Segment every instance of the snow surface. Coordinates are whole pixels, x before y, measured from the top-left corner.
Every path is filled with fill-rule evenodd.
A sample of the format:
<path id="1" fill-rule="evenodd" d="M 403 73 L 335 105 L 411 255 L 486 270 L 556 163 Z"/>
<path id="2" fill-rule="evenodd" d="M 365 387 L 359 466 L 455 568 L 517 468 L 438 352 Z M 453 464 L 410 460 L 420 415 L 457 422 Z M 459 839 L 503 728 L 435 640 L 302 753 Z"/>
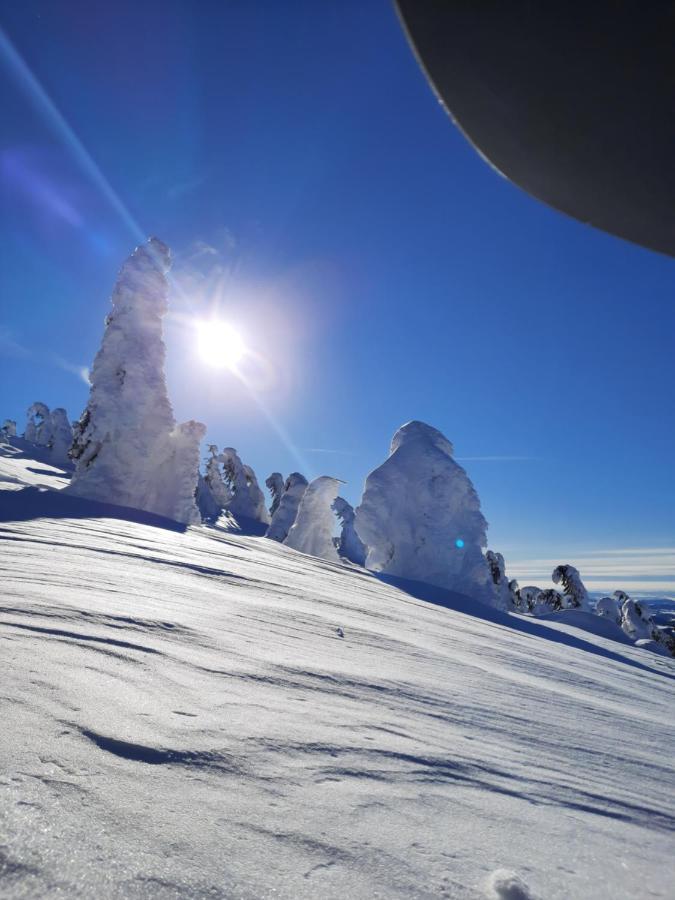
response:
<path id="1" fill-rule="evenodd" d="M 672 898 L 675 879 L 673 719 L 674 661 L 572 626 L 561 611 L 550 624 L 489 609 L 446 591 L 377 577 L 354 567 L 311 558 L 265 538 L 239 537 L 208 526 L 185 527 L 146 513 L 106 506 L 52 491 L 63 479 L 30 471 L 41 466 L 6 447 L 0 450 L 0 476 L 14 490 L 0 492 L 2 595 L 0 606 L 0 889 L 1 897 L 174 898 L 541 898 Z"/>

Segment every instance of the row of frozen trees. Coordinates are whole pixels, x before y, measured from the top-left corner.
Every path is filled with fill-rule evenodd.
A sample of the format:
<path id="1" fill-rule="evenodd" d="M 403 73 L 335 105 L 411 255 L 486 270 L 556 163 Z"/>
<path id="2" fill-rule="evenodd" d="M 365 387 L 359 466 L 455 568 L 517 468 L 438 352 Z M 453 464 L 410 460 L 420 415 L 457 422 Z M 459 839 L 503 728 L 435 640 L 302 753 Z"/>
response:
<path id="1" fill-rule="evenodd" d="M 72 430 L 64 409 L 50 410 L 39 402 L 29 409 L 25 438 L 48 449 L 56 465 L 71 459 L 75 469 L 67 492 L 90 499 L 145 510 L 188 524 L 222 519 L 244 531 L 259 533 L 302 552 L 336 562 L 341 558 L 393 577 L 427 583 L 466 595 L 503 610 L 535 615 L 565 609 L 589 610 L 588 595 L 574 566 L 558 566 L 552 579 L 561 589 L 520 588 L 506 577 L 504 561 L 500 554 L 487 550 L 487 527 L 476 492 L 465 470 L 454 460 L 452 443 L 436 429 L 417 420 L 400 427 L 393 437 L 387 459 L 367 477 L 361 502 L 355 510 L 339 493 L 339 480 L 325 475 L 310 481 L 297 471 L 285 478 L 276 471 L 265 481 L 272 498 L 269 510 L 254 471 L 242 461 L 235 449 L 210 446 L 204 473 L 200 472 L 199 448 L 206 426 L 193 421 L 177 425 L 169 402 L 164 373 L 165 352 L 161 322 L 168 308 L 169 249 L 155 238 L 134 252 L 123 266 L 116 284 L 101 346 L 92 368 L 89 402 Z M 601 601 L 596 611 L 615 620 L 630 636 L 653 640 L 658 631 L 640 606 L 623 595 Z M 15 430 L 14 423 L 7 423 L 5 433 Z"/>

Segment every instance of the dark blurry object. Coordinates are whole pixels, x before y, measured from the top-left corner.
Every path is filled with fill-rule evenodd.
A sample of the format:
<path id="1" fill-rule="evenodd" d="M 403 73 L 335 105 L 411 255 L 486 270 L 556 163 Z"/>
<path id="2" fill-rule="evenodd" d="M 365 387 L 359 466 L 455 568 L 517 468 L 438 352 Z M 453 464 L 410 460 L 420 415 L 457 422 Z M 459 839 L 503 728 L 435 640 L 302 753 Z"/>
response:
<path id="1" fill-rule="evenodd" d="M 476 148 L 497 170 L 528 192 L 557 209 L 615 235 L 669 255 L 675 255 L 675 3 L 652 0 L 637 2 L 526 2 L 518 0 L 397 0 L 398 9 L 411 43 L 434 88 L 457 125 Z"/>

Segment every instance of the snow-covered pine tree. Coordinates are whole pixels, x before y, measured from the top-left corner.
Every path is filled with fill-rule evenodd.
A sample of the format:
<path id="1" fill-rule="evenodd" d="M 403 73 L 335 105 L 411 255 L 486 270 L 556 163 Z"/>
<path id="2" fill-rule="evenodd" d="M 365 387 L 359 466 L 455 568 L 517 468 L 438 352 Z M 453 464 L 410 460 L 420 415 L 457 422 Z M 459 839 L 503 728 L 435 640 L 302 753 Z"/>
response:
<path id="1" fill-rule="evenodd" d="M 290 474 L 285 483 L 278 507 L 273 516 L 265 536 L 283 543 L 295 521 L 300 503 L 308 485 L 307 479 L 301 474 L 296 472 Z"/>
<path id="2" fill-rule="evenodd" d="M 52 461 L 55 466 L 65 466 L 70 464 L 69 452 L 73 442 L 73 430 L 65 409 L 61 408 L 56 408 L 51 411 L 50 416 L 50 429 L 51 433 L 47 443 L 50 450 L 50 456 Z"/>
<path id="3" fill-rule="evenodd" d="M 165 351 L 162 335 L 162 320 L 168 308 L 167 274 L 170 267 L 169 248 L 156 238 L 151 238 L 146 244 L 137 248 L 122 267 L 112 295 L 112 309 L 106 319 L 105 332 L 91 371 L 91 387 L 89 401 L 77 427 L 70 456 L 76 463 L 75 475 L 66 491 L 87 498 L 145 510 L 187 523 L 201 520 L 194 500 L 199 472 L 194 464 L 204 427 L 192 421 L 177 427 L 167 392 L 164 373 Z"/>
<path id="4" fill-rule="evenodd" d="M 338 493 L 339 483 L 337 479 L 327 476 L 320 476 L 312 481 L 307 487 L 301 499 L 295 521 L 284 542 L 288 546 L 310 555 L 337 562 L 339 559 L 333 539 L 333 533 L 336 522 L 332 505 Z"/>
<path id="5" fill-rule="evenodd" d="M 485 554 L 494 588 L 495 598 L 494 606 L 506 611 L 515 609 L 512 593 L 510 589 L 509 581 L 505 573 L 505 563 L 503 554 L 489 550 Z"/>
<path id="6" fill-rule="evenodd" d="M 24 435 L 24 439 L 39 446 L 46 446 L 51 435 L 50 411 L 47 405 L 39 401 L 35 401 L 27 410 L 27 421 Z"/>
<path id="7" fill-rule="evenodd" d="M 228 511 L 238 520 L 247 521 L 262 524 L 269 525 L 269 515 L 266 508 L 264 496 L 259 486 L 254 472 L 250 466 L 243 464 L 235 449 L 230 447 L 224 449 L 217 459 L 223 465 L 223 469 L 225 482 L 232 495 L 227 505 Z"/>
<path id="8" fill-rule="evenodd" d="M 209 488 L 215 502 L 221 511 L 227 508 L 232 499 L 233 495 L 228 485 L 224 480 L 221 468 L 221 460 L 218 454 L 218 449 L 216 445 L 211 444 L 208 448 L 210 455 L 207 460 L 206 467 L 205 481 Z"/>
<path id="9" fill-rule="evenodd" d="M 265 483 L 272 496 L 272 502 L 269 511 L 270 517 L 272 518 L 277 510 L 284 490 L 284 482 L 283 475 L 278 472 L 274 472 L 266 479 Z"/>
<path id="10" fill-rule="evenodd" d="M 333 502 L 332 507 L 341 524 L 341 532 L 337 549 L 340 556 L 359 565 L 363 565 L 366 557 L 366 549 L 354 528 L 355 514 L 353 507 L 343 498 L 338 496 Z"/>
<path id="11" fill-rule="evenodd" d="M 17 433 L 17 425 L 16 421 L 8 418 L 4 420 L 2 428 L 2 437 L 6 439 L 8 438 L 15 437 Z"/>
<path id="12" fill-rule="evenodd" d="M 509 583 L 510 601 L 513 609 L 520 612 L 522 611 L 521 593 L 518 581 L 513 578 Z"/>
<path id="13" fill-rule="evenodd" d="M 361 504 L 356 511 L 355 529 L 367 548 L 366 567 L 376 571 L 429 583 L 465 594 L 490 605 L 494 598 L 492 580 L 482 549 L 486 544 L 487 524 L 481 512 L 479 498 L 465 471 L 453 458 L 453 446 L 436 428 L 414 420 L 401 427 L 393 437 L 388 459 L 368 476 Z"/>
<path id="14" fill-rule="evenodd" d="M 569 608 L 578 608 L 588 612 L 590 608 L 588 594 L 577 569 L 569 564 L 564 564 L 556 567 L 552 574 L 552 579 L 555 584 L 562 584 L 566 597 L 565 605 Z"/>

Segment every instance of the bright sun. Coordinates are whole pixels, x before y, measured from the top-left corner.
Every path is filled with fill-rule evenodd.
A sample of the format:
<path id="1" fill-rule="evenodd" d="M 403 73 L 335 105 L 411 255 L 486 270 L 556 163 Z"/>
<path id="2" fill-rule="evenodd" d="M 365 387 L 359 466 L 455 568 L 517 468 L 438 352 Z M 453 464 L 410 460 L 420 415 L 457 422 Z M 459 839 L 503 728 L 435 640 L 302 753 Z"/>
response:
<path id="1" fill-rule="evenodd" d="M 235 368 L 246 352 L 246 348 L 241 336 L 232 326 L 225 322 L 217 320 L 198 322 L 197 329 L 198 350 L 203 361 L 214 367 L 220 367 Z"/>

